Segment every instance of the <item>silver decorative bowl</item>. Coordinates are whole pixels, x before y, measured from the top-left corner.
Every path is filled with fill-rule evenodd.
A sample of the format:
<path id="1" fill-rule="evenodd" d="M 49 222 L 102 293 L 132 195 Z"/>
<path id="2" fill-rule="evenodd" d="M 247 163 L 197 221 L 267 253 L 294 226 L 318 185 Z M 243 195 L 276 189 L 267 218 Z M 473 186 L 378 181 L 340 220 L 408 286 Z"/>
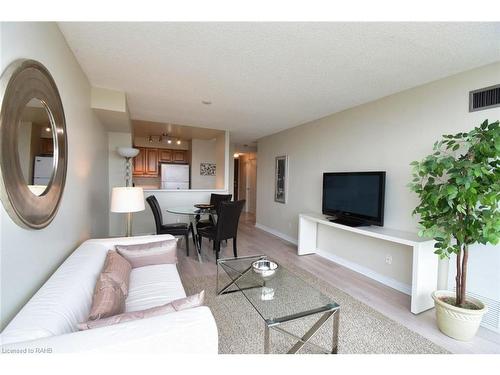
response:
<path id="1" fill-rule="evenodd" d="M 262 259 L 254 262 L 252 264 L 253 271 L 260 275 L 261 277 L 266 278 L 267 278 L 273 275 L 276 271 L 278 267 L 278 264 L 272 261 L 266 259 Z"/>

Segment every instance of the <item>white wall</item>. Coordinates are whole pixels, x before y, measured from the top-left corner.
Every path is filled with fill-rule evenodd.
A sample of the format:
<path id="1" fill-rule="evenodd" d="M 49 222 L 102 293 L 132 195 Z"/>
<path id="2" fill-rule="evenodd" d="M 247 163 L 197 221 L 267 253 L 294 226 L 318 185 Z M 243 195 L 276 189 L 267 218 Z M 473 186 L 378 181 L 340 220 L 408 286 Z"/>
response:
<path id="1" fill-rule="evenodd" d="M 225 185 L 225 153 L 226 149 L 225 145 L 226 141 L 226 134 L 222 133 L 216 137 L 215 146 L 215 159 L 216 165 L 215 188 L 218 189 L 223 189 Z"/>
<path id="2" fill-rule="evenodd" d="M 131 133 L 113 132 L 108 132 L 108 162 L 109 184 L 109 200 L 111 197 L 111 192 L 113 187 L 125 186 L 126 184 L 125 178 L 126 168 L 125 158 L 121 157 L 116 151 L 118 147 L 132 147 L 132 138 Z M 114 213 L 109 212 L 109 236 L 118 236 L 125 235 L 125 226 L 126 222 L 124 214 Z"/>
<path id="3" fill-rule="evenodd" d="M 406 186 L 410 179 L 410 162 L 421 158 L 431 152 L 433 143 L 443 134 L 470 130 L 487 118 L 493 121 L 500 118 L 500 108 L 468 113 L 468 91 L 500 83 L 500 62 L 434 82 L 365 104 L 262 139 L 258 141 L 257 220 L 259 224 L 293 238 L 297 239 L 298 213 L 321 212 L 322 172 L 387 170 L 385 218 L 385 227 L 417 232 L 417 220 L 410 215 L 417 202 L 417 198 Z M 361 265 L 398 282 L 407 284 L 410 279 L 408 247 L 402 246 L 387 246 L 375 240 L 331 230 L 320 230 L 318 240 L 322 251 Z M 288 204 L 274 203 L 274 161 L 276 156 L 285 154 L 289 156 Z M 471 276 L 480 272 L 497 272 L 500 267 L 499 246 L 492 250 L 481 265 L 471 264 Z M 385 264 L 384 259 L 387 254 L 393 257 L 392 266 Z M 500 291 L 497 285 L 496 294 Z"/>
<path id="4" fill-rule="evenodd" d="M 3 71 L 9 63 L 19 58 L 30 58 L 38 60 L 46 66 L 55 80 L 61 96 L 66 116 L 68 143 L 68 171 L 64 193 L 59 210 L 54 220 L 47 228 L 40 230 L 29 230 L 23 229 L 14 224 L 2 206 L 0 210 L 1 257 L 1 326 L 3 327 L 53 272 L 64 259 L 84 240 L 91 237 L 105 236 L 108 232 L 108 165 L 107 136 L 102 127 L 90 108 L 90 85 L 85 75 L 78 64 L 55 23 L 1 23 L 0 28 L 1 49 L 0 70 Z"/>
<path id="5" fill-rule="evenodd" d="M 133 140 L 134 147 L 147 147 L 158 148 L 169 149 L 186 150 L 190 150 L 190 141 L 183 140 L 180 145 L 177 145 L 175 141 L 170 144 L 164 141 L 160 142 L 158 137 L 153 137 L 151 143 L 148 137 L 141 137 L 135 136 Z"/>
<path id="6" fill-rule="evenodd" d="M 200 163 L 217 163 L 216 146 L 216 140 L 210 140 L 192 139 L 191 146 L 191 189 L 216 189 L 216 176 L 204 176 L 200 175 Z"/>

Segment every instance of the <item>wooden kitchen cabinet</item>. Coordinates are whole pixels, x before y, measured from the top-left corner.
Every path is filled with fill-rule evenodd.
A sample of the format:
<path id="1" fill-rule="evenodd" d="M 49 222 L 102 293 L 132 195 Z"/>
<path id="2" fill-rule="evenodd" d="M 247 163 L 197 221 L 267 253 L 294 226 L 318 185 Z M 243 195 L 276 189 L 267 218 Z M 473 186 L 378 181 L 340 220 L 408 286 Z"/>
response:
<path id="1" fill-rule="evenodd" d="M 146 169 L 145 174 L 149 176 L 158 176 L 159 170 L 159 168 L 158 149 L 147 148 L 146 150 L 145 148 L 146 154 Z"/>
<path id="2" fill-rule="evenodd" d="M 133 175 L 136 176 L 143 176 L 145 173 L 145 169 L 146 165 L 145 160 L 146 162 L 146 153 L 144 148 L 138 148 L 139 150 L 139 154 L 134 158 L 133 159 Z"/>
<path id="3" fill-rule="evenodd" d="M 54 146 L 53 139 L 51 138 L 40 138 L 40 142 L 41 150 L 40 149 L 41 154 L 46 155 L 53 155 L 54 151 Z"/>
<path id="4" fill-rule="evenodd" d="M 158 149 L 159 159 L 160 162 L 175 163 L 187 163 L 187 152 L 184 150 L 162 149 Z"/>
<path id="5" fill-rule="evenodd" d="M 171 162 L 172 160 L 172 151 L 170 150 L 163 149 L 159 149 L 159 161 L 162 162 Z"/>
<path id="6" fill-rule="evenodd" d="M 139 153 L 133 160 L 133 176 L 152 177 L 157 177 L 159 174 L 159 166 L 158 149 L 150 148 L 139 148 Z"/>
<path id="7" fill-rule="evenodd" d="M 188 163 L 187 152 L 183 150 L 160 149 L 143 147 L 136 147 L 139 149 L 139 153 L 133 160 L 133 175 L 140 177 L 158 177 L 160 172 L 159 163 L 163 162 L 168 163 Z"/>
<path id="8" fill-rule="evenodd" d="M 186 163 L 187 161 L 187 154 L 185 150 L 172 150 L 172 162 L 181 163 Z"/>

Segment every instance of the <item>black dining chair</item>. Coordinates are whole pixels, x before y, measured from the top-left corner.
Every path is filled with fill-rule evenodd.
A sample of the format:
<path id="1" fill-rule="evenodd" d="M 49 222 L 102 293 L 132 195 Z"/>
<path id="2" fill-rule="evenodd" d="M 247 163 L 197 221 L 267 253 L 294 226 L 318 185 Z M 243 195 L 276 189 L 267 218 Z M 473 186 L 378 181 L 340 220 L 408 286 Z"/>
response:
<path id="1" fill-rule="evenodd" d="M 215 226 L 207 226 L 198 230 L 198 234 L 201 244 L 201 239 L 204 237 L 214 240 L 214 249 L 216 253 L 216 261 L 219 257 L 221 241 L 233 238 L 233 251 L 234 257 L 237 257 L 237 233 L 239 220 L 245 201 L 244 199 L 239 201 L 231 202 L 220 202 L 218 209 L 218 216 Z"/>
<path id="2" fill-rule="evenodd" d="M 215 212 L 217 213 L 220 202 L 230 201 L 232 197 L 232 194 L 218 194 L 212 193 L 210 199 L 210 205 L 213 205 Z M 215 225 L 215 221 L 212 214 L 209 214 L 209 215 L 208 219 L 202 220 L 200 220 L 200 215 L 196 215 L 196 226 L 197 230 L 209 226 L 213 226 Z"/>
<path id="3" fill-rule="evenodd" d="M 163 224 L 163 218 L 160 206 L 158 201 L 154 195 L 145 198 L 151 208 L 153 213 L 156 226 L 156 234 L 170 234 L 176 236 L 184 236 L 186 244 L 186 255 L 189 256 L 189 232 L 191 231 L 194 243 L 196 247 L 196 240 L 192 223 L 179 223 Z"/>

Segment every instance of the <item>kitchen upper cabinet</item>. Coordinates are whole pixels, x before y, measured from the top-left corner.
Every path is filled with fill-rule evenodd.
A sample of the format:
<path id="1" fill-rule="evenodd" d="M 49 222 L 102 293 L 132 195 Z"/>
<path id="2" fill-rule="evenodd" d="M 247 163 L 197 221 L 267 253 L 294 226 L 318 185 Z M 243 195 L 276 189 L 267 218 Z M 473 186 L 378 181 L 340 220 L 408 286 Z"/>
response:
<path id="1" fill-rule="evenodd" d="M 143 176 L 145 173 L 146 162 L 146 158 L 147 156 L 144 148 L 139 148 L 138 147 L 139 151 L 138 155 L 134 158 L 133 159 L 133 175 L 138 176 Z"/>
<path id="2" fill-rule="evenodd" d="M 145 149 L 146 153 L 146 169 L 145 174 L 147 175 L 154 176 L 158 176 L 159 170 L 159 168 L 158 149 L 147 148 Z"/>
<path id="3" fill-rule="evenodd" d="M 150 177 L 159 177 L 159 163 L 163 162 L 168 163 L 188 163 L 187 152 L 183 150 L 160 149 L 143 147 L 136 147 L 139 149 L 139 153 L 133 160 L 133 176 Z"/>
<path id="4" fill-rule="evenodd" d="M 40 150 L 41 154 L 46 155 L 53 155 L 54 151 L 54 147 L 53 140 L 52 138 L 40 138 L 40 144 L 41 148 Z"/>
<path id="5" fill-rule="evenodd" d="M 159 162 L 176 163 L 187 163 L 187 152 L 184 150 L 162 149 L 158 149 L 159 157 Z"/>
<path id="6" fill-rule="evenodd" d="M 186 163 L 187 161 L 187 154 L 185 150 L 172 150 L 172 161 L 178 163 Z"/>
<path id="7" fill-rule="evenodd" d="M 152 177 L 157 177 L 159 173 L 159 165 L 158 150 L 151 148 L 139 148 L 139 153 L 133 160 L 133 176 Z"/>
<path id="8" fill-rule="evenodd" d="M 160 162 L 171 162 L 172 160 L 172 150 L 159 149 L 159 158 Z"/>

